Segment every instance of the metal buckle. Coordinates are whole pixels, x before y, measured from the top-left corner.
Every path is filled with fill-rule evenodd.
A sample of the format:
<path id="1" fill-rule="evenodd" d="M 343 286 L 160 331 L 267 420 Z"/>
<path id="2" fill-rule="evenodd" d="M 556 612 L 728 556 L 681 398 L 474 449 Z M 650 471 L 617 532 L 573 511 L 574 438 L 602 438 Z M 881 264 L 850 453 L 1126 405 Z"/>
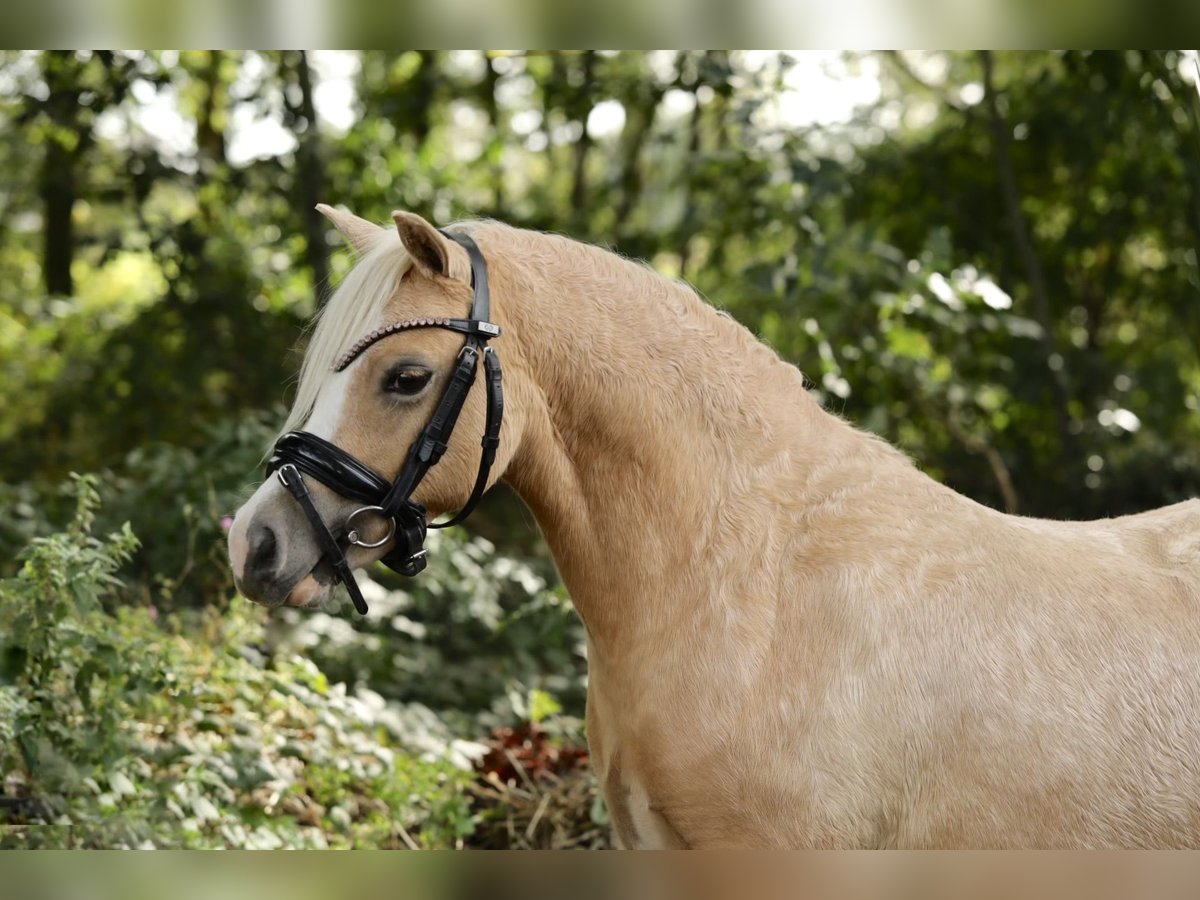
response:
<path id="1" fill-rule="evenodd" d="M 408 557 L 399 567 L 392 566 L 393 570 L 399 573 L 410 577 L 414 577 L 418 574 L 426 567 L 427 561 L 427 552 L 424 548 Z"/>
<path id="2" fill-rule="evenodd" d="M 389 529 L 387 534 L 380 540 L 376 542 L 366 542 L 359 540 L 359 531 L 352 527 L 352 522 L 360 513 L 369 512 L 376 512 L 383 516 L 384 510 L 379 506 L 365 506 L 354 510 L 347 518 L 345 524 L 347 531 L 346 538 L 349 544 L 368 549 L 377 548 L 388 542 L 395 535 L 396 527 L 396 522 L 394 518 L 388 517 Z"/>

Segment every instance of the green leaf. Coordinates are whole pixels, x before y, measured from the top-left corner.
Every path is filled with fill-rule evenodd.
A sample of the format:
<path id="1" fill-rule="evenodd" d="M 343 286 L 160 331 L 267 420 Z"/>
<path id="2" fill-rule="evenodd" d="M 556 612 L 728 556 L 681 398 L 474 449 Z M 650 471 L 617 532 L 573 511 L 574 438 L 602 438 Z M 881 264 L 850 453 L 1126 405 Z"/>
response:
<path id="1" fill-rule="evenodd" d="M 528 704 L 530 720 L 535 724 L 543 721 L 562 712 L 562 706 L 553 696 L 543 690 L 533 689 L 530 693 Z"/>
<path id="2" fill-rule="evenodd" d="M 88 659 L 79 669 L 74 678 L 74 689 L 85 711 L 91 711 L 92 701 L 92 680 L 99 674 L 100 668 L 94 659 Z"/>
<path id="3" fill-rule="evenodd" d="M 132 796 L 137 793 L 136 785 L 123 773 L 118 771 L 113 771 L 109 777 L 109 784 L 112 791 L 119 796 Z"/>

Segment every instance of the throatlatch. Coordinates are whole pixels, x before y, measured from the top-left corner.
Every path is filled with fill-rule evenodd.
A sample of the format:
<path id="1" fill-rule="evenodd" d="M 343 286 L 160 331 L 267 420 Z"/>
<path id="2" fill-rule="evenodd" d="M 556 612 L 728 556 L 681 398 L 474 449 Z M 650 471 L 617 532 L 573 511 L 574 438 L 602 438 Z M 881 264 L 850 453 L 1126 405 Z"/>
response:
<path id="1" fill-rule="evenodd" d="M 459 523 L 468 516 L 483 495 L 499 444 L 503 410 L 502 374 L 498 356 L 487 342 L 501 331 L 491 320 L 486 261 L 474 240 L 466 234 L 441 233 L 463 247 L 470 258 L 473 301 L 469 319 L 424 318 L 401 321 L 378 329 L 358 340 L 336 363 L 333 371 L 342 371 L 373 344 L 399 332 L 420 328 L 442 328 L 467 335 L 452 374 L 430 420 L 411 445 L 402 468 L 393 482 L 329 441 L 308 432 L 288 432 L 277 441 L 265 474 L 275 474 L 301 506 L 337 579 L 344 583 L 359 614 L 369 611 L 345 557 L 346 547 L 378 548 L 393 540 L 394 544 L 381 561 L 398 574 L 414 577 L 426 567 L 426 552 L 423 546 L 428 528 L 442 528 Z M 427 510 L 410 497 L 427 472 L 443 456 L 482 359 L 486 386 L 486 419 L 479 470 L 468 500 L 453 517 L 442 523 L 426 523 Z M 320 517 L 303 478 L 311 476 L 342 496 L 363 504 L 348 515 L 339 536 L 334 534 Z M 360 529 L 363 518 L 375 514 L 389 523 L 387 532 L 380 540 L 366 542 Z"/>

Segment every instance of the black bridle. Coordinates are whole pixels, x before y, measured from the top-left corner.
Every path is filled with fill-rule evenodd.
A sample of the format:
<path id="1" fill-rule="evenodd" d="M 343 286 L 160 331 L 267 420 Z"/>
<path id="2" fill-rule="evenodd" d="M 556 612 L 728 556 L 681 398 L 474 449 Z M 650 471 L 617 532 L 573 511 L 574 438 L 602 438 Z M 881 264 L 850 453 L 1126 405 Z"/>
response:
<path id="1" fill-rule="evenodd" d="M 337 579 L 344 583 L 359 614 L 369 610 L 346 560 L 343 544 L 320 517 L 302 475 L 307 474 L 344 497 L 364 504 L 349 514 L 342 529 L 344 545 L 376 549 L 393 540 L 395 544 L 380 561 L 399 574 L 413 577 L 426 567 L 426 552 L 423 546 L 428 528 L 444 528 L 461 522 L 474 509 L 485 490 L 499 443 L 503 408 L 502 375 L 498 357 L 487 341 L 501 333 L 499 327 L 491 323 L 486 261 L 475 242 L 468 235 L 441 232 L 466 250 L 470 261 L 473 296 L 470 318 L 421 318 L 392 323 L 366 335 L 340 357 L 332 371 L 341 372 L 377 341 L 403 331 L 421 328 L 442 328 L 466 335 L 451 376 L 431 418 L 411 446 L 401 470 L 393 482 L 327 440 L 307 432 L 288 432 L 277 441 L 265 472 L 274 473 L 301 506 L 318 539 L 323 558 L 328 560 Z M 451 519 L 440 523 L 426 523 L 426 509 L 410 497 L 430 468 L 442 458 L 482 358 L 486 381 L 487 405 L 480 466 L 469 499 Z M 356 520 L 373 513 L 389 523 L 388 533 L 378 541 L 364 541 Z"/>

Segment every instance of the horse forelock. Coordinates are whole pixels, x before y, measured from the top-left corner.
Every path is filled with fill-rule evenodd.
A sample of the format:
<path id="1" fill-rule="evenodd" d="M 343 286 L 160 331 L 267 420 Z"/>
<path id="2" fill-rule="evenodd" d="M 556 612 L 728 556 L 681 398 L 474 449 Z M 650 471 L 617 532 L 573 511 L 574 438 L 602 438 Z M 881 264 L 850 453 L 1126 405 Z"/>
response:
<path id="1" fill-rule="evenodd" d="M 315 319 L 310 340 L 301 367 L 296 397 L 281 433 L 301 428 L 312 415 L 322 388 L 334 375 L 334 363 L 361 336 L 380 324 L 386 307 L 404 274 L 411 268 L 412 260 L 393 228 L 381 228 L 368 251 L 352 269 Z"/>

